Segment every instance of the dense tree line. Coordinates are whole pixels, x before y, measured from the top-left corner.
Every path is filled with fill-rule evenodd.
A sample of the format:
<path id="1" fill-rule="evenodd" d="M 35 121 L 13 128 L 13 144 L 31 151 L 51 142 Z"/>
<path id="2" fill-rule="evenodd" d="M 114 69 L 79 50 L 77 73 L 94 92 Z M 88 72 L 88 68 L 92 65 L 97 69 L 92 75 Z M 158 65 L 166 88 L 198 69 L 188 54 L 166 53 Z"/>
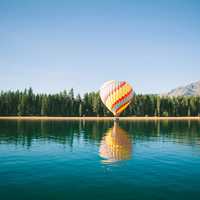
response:
<path id="1" fill-rule="evenodd" d="M 70 91 L 65 91 L 55 94 L 34 94 L 32 89 L 30 88 L 23 91 L 9 91 L 0 93 L 0 115 L 3 116 L 13 116 L 11 115 L 28 116 L 32 115 L 39 116 L 113 116 L 102 103 L 98 92 L 92 92 L 84 94 L 82 98 L 80 95 L 74 96 L 74 92 L 72 88 Z M 128 108 L 122 113 L 122 116 L 200 116 L 200 97 L 186 97 L 182 96 L 178 97 L 167 97 L 165 96 L 161 97 L 157 95 L 135 95 L 132 102 Z"/>

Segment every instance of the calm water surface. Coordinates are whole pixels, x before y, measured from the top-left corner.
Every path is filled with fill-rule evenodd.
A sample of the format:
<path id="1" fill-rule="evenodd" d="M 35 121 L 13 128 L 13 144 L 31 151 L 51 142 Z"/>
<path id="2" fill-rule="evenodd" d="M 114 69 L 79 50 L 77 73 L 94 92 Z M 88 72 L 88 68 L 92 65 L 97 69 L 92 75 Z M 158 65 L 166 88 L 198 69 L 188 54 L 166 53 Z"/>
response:
<path id="1" fill-rule="evenodd" d="M 200 122 L 196 121 L 168 122 L 122 122 L 114 125 L 113 122 L 100 122 L 34 121 L 10 121 L 0 120 L 0 199 L 5 200 L 24 200 L 67 199 L 71 200 L 82 199 L 105 199 L 114 200 L 138 199 L 142 200 L 173 199 L 179 200 L 188 199 L 200 199 Z"/>

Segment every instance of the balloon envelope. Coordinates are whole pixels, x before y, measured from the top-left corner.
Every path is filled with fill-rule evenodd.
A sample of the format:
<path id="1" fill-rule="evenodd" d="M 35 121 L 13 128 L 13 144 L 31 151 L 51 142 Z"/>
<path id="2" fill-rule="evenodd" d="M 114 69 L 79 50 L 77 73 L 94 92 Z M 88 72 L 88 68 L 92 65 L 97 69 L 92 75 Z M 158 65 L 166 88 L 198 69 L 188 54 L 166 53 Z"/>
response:
<path id="1" fill-rule="evenodd" d="M 106 106 L 114 115 L 115 116 L 119 116 L 120 113 L 127 108 L 127 107 L 130 103 L 133 96 L 133 90 L 131 86 L 131 85 L 124 81 L 118 81 L 112 80 L 104 83 L 100 89 L 100 96 L 102 101 Z"/>

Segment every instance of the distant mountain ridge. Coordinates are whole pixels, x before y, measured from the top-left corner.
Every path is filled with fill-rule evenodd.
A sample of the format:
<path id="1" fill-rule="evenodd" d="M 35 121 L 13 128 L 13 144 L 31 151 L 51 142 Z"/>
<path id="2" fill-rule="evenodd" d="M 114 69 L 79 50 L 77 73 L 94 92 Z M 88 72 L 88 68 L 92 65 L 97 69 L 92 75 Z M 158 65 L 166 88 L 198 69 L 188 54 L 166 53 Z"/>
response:
<path id="1" fill-rule="evenodd" d="M 185 86 L 179 87 L 172 90 L 168 93 L 165 95 L 170 96 L 200 96 L 200 81 L 199 81 L 192 83 Z"/>

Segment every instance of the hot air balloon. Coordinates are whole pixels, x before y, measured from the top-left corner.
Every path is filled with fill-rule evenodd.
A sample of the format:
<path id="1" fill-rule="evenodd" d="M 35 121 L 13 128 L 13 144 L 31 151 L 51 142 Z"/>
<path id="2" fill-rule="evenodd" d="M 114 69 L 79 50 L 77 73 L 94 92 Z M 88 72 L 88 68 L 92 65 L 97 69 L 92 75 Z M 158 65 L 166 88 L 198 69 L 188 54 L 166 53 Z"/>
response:
<path id="1" fill-rule="evenodd" d="M 112 80 L 104 83 L 100 89 L 100 96 L 102 101 L 108 109 L 112 112 L 115 117 L 119 116 L 121 112 L 125 110 L 130 103 L 133 97 L 133 90 L 131 86 L 131 85 L 124 81 L 118 81 Z"/>
<path id="2" fill-rule="evenodd" d="M 99 151 L 99 155 L 103 158 L 104 158 L 103 163 L 110 163 L 117 162 L 117 161 L 130 159 L 132 151 L 132 143 L 130 138 L 127 132 L 119 127 L 117 123 L 114 123 L 114 124 L 113 128 L 109 129 L 106 134 L 102 139 Z"/>

